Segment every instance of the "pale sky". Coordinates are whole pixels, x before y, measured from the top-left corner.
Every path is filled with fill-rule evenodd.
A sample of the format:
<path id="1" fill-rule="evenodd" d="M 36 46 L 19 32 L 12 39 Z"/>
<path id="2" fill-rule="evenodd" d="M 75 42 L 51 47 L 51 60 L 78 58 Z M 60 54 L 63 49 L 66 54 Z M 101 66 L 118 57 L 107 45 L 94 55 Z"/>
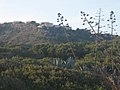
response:
<path id="1" fill-rule="evenodd" d="M 117 23 L 118 27 L 116 27 L 118 33 L 120 36 L 120 0 L 0 0 L 0 20 L 1 24 L 3 22 L 22 21 L 25 21 L 23 22 L 30 21 L 35 21 L 39 23 L 42 22 L 50 22 L 56 24 L 57 14 L 59 12 L 63 14 L 68 20 L 69 25 L 73 28 L 75 29 L 78 28 L 82 28 L 82 25 L 80 17 L 80 11 L 85 11 L 85 12 L 90 14 L 90 16 L 96 16 L 96 13 L 99 8 L 101 8 L 103 12 L 105 20 L 109 19 L 109 15 L 110 11 L 114 11 L 117 20 L 116 25 Z M 107 32 L 108 30 L 110 29 L 106 28 Z M 103 23 L 106 25 L 106 22 Z"/>

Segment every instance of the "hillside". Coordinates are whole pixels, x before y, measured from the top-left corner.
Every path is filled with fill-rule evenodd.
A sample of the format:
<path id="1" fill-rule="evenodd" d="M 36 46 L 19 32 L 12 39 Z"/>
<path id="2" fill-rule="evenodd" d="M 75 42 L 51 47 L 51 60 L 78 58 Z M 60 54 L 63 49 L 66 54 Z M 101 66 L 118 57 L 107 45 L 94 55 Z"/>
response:
<path id="1" fill-rule="evenodd" d="M 12 22 L 0 24 L 0 43 L 1 45 L 10 44 L 14 45 L 29 44 L 35 45 L 36 44 L 51 43 L 55 44 L 58 43 L 73 42 L 90 41 L 94 41 L 94 35 L 92 35 L 90 31 L 83 29 L 78 29 L 74 30 L 70 29 L 69 30 L 63 27 L 54 27 L 56 26 L 49 27 L 43 26 L 41 27 L 39 23 L 34 22 L 36 21 L 31 21 L 29 22 Z M 109 38 L 109 34 L 107 37 Z M 101 36 L 104 37 L 104 36 L 106 35 Z"/>
<path id="2" fill-rule="evenodd" d="M 33 21 L 23 23 L 25 22 L 16 22 L 6 23 L 0 24 L 0 86 L 1 90 L 57 90 L 111 90 L 119 90 L 119 86 L 120 82 L 119 78 L 120 72 L 120 37 L 111 38 L 110 34 L 99 34 L 99 41 L 95 42 L 96 38 L 94 34 L 87 30 L 83 29 L 78 29 L 74 30 L 59 26 L 55 26 L 50 23 L 44 24 L 46 23 L 40 24 Z"/>
<path id="3" fill-rule="evenodd" d="M 31 44 L 38 43 L 39 40 L 39 43 L 43 42 L 42 43 L 46 40 L 42 41 L 41 40 L 41 38 L 44 37 L 44 33 L 43 35 L 44 31 L 42 30 L 38 31 L 37 25 L 38 25 L 37 23 L 33 23 L 31 22 L 27 23 L 21 22 L 10 22 L 12 23 L 8 23 L 0 24 L 0 43 L 3 44 L 23 44 L 23 43 L 27 44 Z"/>

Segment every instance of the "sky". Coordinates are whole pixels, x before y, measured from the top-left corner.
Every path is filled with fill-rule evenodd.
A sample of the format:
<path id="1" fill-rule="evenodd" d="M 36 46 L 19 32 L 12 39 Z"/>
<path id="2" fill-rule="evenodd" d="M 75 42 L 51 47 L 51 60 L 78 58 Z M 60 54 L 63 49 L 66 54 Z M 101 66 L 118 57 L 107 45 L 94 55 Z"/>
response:
<path id="1" fill-rule="evenodd" d="M 100 7 L 102 9 L 104 17 L 103 15 L 102 19 L 103 17 L 105 21 L 101 23 L 102 26 L 102 24 L 106 25 L 106 28 L 102 28 L 104 32 L 105 31 L 111 32 L 110 31 L 110 30 L 111 29 L 107 28 L 107 19 L 109 19 L 110 15 L 110 11 L 114 11 L 117 20 L 116 21 L 117 27 L 114 28 L 116 28 L 116 32 L 113 32 L 120 35 L 120 0 L 0 0 L 0 23 L 6 22 L 21 21 L 25 22 L 28 21 L 35 21 L 39 23 L 44 22 L 50 22 L 55 24 L 59 24 L 57 22 L 57 13 L 61 13 L 65 18 L 67 18 L 69 24 L 73 29 L 80 28 L 84 28 L 88 26 L 82 26 L 82 22 L 80 18 L 81 18 L 80 11 L 83 11 L 89 14 L 90 16 L 94 17 L 98 14 L 96 14 Z"/>

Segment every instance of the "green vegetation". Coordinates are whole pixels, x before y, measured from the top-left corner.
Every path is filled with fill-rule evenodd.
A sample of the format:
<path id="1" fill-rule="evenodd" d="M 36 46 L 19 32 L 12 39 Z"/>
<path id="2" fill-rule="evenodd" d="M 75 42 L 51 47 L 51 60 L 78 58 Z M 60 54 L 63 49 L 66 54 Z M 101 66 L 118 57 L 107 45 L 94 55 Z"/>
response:
<path id="1" fill-rule="evenodd" d="M 91 42 L 95 40 L 95 35 L 91 34 L 92 33 L 88 30 L 84 29 L 79 29 L 79 28 L 75 30 L 69 29 L 69 30 L 63 27 L 48 27 L 50 28 L 44 27 L 40 28 L 38 23 L 34 22 L 36 21 L 33 21 L 25 23 L 23 22 L 13 22 L 0 24 L 0 45 L 25 45 L 23 44 L 30 45 L 31 45 L 50 44 L 48 43 L 53 44 L 67 43 L 69 41 L 66 38 L 65 32 L 64 32 L 65 30 L 67 34 L 67 38 L 68 37 L 70 42 Z M 100 35 L 104 38 L 102 39 L 108 39 L 108 40 L 110 39 L 110 35 L 108 34 L 102 34 Z"/>
<path id="2" fill-rule="evenodd" d="M 72 43 L 73 48 L 77 59 L 69 68 L 68 64 L 69 62 L 68 58 L 72 55 L 70 50 L 69 49 L 69 43 L 66 43 L 62 44 L 54 44 L 56 45 L 50 44 L 45 44 L 30 46 L 31 45 L 22 46 L 18 45 L 14 46 L 8 46 L 8 45 L 0 47 L 0 86 L 1 90 L 30 90 L 48 90 L 46 89 L 55 90 L 62 90 L 60 89 L 69 90 L 105 90 L 103 89 L 111 90 L 111 86 L 105 82 L 103 77 L 100 76 L 100 71 L 98 74 L 95 68 L 96 63 L 95 65 L 94 55 L 95 55 L 94 51 L 95 45 L 92 43 Z M 112 73 L 111 68 L 111 61 L 110 57 L 102 53 L 106 53 L 106 49 L 107 50 L 109 54 L 110 51 L 112 46 L 112 42 L 114 45 L 114 49 L 112 49 L 114 53 L 113 52 L 113 57 L 112 57 L 116 63 L 116 67 L 120 69 L 119 58 L 120 60 L 119 53 L 119 48 L 120 41 L 119 43 L 120 38 L 116 38 L 112 41 L 108 41 L 106 45 L 106 41 L 101 42 L 101 44 L 98 49 L 97 56 L 98 54 L 98 60 L 95 62 L 99 64 L 103 63 L 105 68 L 103 69 L 109 73 Z M 115 75 L 119 75 L 118 71 Z"/>
<path id="3" fill-rule="evenodd" d="M 33 21 L 32 22 L 26 23 L 21 22 L 9 23 L 5 23 L 0 25 L 0 61 L 0 90 L 56 90 L 110 90 L 119 90 L 119 86 L 120 82 L 119 83 L 120 67 L 120 36 L 115 36 L 111 41 L 111 35 L 107 34 L 102 34 L 98 35 L 102 38 L 96 48 L 95 39 L 95 35 L 90 33 L 90 31 L 81 29 L 73 30 L 67 30 L 63 27 L 55 28 L 56 27 L 44 28 L 40 29 L 37 27 L 39 24 Z M 67 36 L 67 38 L 64 32 L 64 30 L 66 30 Z M 76 55 L 73 55 L 73 51 L 74 53 Z M 67 39 L 68 38 L 69 38 L 69 42 Z"/>
<path id="4" fill-rule="evenodd" d="M 0 63 L 1 70 L 0 71 L 1 72 L 0 77 L 0 86 L 2 90 L 21 90 L 48 90 L 46 89 L 53 90 L 60 90 L 62 89 L 67 90 L 71 90 L 76 89 L 74 90 L 92 89 L 96 89 L 100 87 L 101 87 L 102 81 L 103 80 L 96 75 L 90 73 L 80 72 L 78 70 L 74 69 L 69 69 L 57 67 L 45 61 L 47 60 L 43 59 L 37 60 L 30 59 L 26 59 L 15 57 L 9 60 L 1 60 Z M 48 64 L 50 65 L 47 65 Z"/>

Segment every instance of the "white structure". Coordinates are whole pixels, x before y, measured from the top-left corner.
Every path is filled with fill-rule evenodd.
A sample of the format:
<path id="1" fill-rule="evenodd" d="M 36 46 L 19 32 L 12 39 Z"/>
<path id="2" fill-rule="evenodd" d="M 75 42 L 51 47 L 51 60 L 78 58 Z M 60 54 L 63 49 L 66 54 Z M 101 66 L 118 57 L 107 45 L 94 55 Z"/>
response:
<path id="1" fill-rule="evenodd" d="M 40 26 L 43 27 L 45 27 L 43 26 L 50 28 L 48 27 L 53 27 L 54 26 L 53 23 L 47 22 L 41 22 Z"/>
<path id="2" fill-rule="evenodd" d="M 53 23 L 47 22 L 41 22 L 39 26 L 37 27 L 39 28 L 43 28 L 44 27 L 48 28 L 52 27 L 59 28 L 63 26 L 58 25 L 54 25 Z M 71 27 L 65 26 L 63 27 L 67 30 L 72 29 Z"/>

